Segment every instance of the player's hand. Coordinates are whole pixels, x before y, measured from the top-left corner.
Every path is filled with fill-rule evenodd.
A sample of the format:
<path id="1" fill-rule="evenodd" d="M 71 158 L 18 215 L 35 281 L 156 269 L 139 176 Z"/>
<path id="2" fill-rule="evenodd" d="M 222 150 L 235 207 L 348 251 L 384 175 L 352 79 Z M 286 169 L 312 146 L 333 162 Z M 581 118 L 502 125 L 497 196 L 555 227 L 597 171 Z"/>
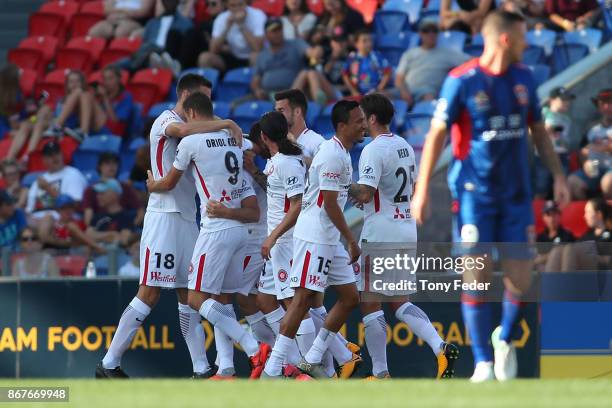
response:
<path id="1" fill-rule="evenodd" d="M 233 138 L 236 140 L 238 147 L 242 147 L 243 141 L 243 134 L 242 130 L 234 121 L 230 120 L 229 121 L 230 122 L 228 128 Z"/>
<path id="2" fill-rule="evenodd" d="M 228 218 L 225 216 L 227 208 L 223 204 L 218 201 L 214 200 L 208 200 L 206 208 L 207 214 L 209 218 Z"/>
<path id="3" fill-rule="evenodd" d="M 146 182 L 147 190 L 150 192 L 155 192 L 156 182 L 151 171 L 152 170 L 147 170 L 147 178 Z"/>
<path id="4" fill-rule="evenodd" d="M 428 201 L 428 195 L 426 192 L 422 192 L 417 189 L 411 201 L 411 214 L 413 218 L 414 218 L 418 225 L 422 225 L 427 217 Z"/>
<path id="5" fill-rule="evenodd" d="M 560 207 L 564 207 L 570 200 L 570 194 L 568 185 L 565 176 L 561 175 L 556 177 L 554 181 L 554 193 L 555 201 Z"/>
<path id="6" fill-rule="evenodd" d="M 352 241 L 348 243 L 348 251 L 350 259 L 347 265 L 351 265 L 355 263 L 359 258 L 361 254 L 361 249 L 357 243 L 356 241 Z"/>
<path id="7" fill-rule="evenodd" d="M 262 257 L 266 260 L 268 260 L 272 257 L 270 255 L 271 249 L 276 243 L 276 238 L 275 240 L 272 236 L 268 236 L 262 245 L 261 252 Z"/>

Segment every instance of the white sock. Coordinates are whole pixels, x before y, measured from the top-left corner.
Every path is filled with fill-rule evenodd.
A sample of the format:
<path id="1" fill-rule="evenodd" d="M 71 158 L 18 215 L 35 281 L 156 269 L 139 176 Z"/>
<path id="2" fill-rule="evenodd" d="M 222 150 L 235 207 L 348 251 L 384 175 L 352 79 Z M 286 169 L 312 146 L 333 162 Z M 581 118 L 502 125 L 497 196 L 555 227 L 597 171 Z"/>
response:
<path id="1" fill-rule="evenodd" d="M 265 318 L 268 324 L 273 331 L 276 337 L 278 337 L 280 329 L 280 323 L 285 314 L 285 311 L 280 305 L 277 309 L 269 313 L 265 314 Z"/>
<path id="2" fill-rule="evenodd" d="M 274 332 L 268 324 L 263 313 L 260 311 L 252 315 L 244 316 L 249 325 L 253 334 L 257 341 L 271 345 L 273 345 L 275 341 L 276 336 Z"/>
<path id="3" fill-rule="evenodd" d="M 298 329 L 295 337 L 299 351 L 302 356 L 305 356 L 312 346 L 315 339 L 315 327 L 312 318 L 308 318 L 303 320 L 302 320 Z"/>
<path id="4" fill-rule="evenodd" d="M 219 326 L 220 329 L 234 341 L 240 344 L 242 348 L 248 356 L 254 356 L 258 351 L 259 347 L 257 342 L 247 330 L 224 308 L 222 304 L 212 299 L 206 299 L 200 308 L 199 313 L 214 326 Z"/>
<path id="5" fill-rule="evenodd" d="M 410 329 L 430 346 L 435 355 L 438 355 L 441 351 L 441 345 L 444 342 L 436 330 L 431 323 L 428 317 L 423 310 L 410 302 L 406 302 L 396 310 L 396 315 L 397 319 L 407 324 Z"/>
<path id="6" fill-rule="evenodd" d="M 374 375 L 379 374 L 384 371 L 388 371 L 386 347 L 387 345 L 387 336 L 386 323 L 383 310 L 379 310 L 363 317 L 363 321 L 365 328 L 365 338 L 367 349 L 372 361 L 372 371 Z"/>
<path id="7" fill-rule="evenodd" d="M 214 325 L 215 345 L 217 352 L 217 360 L 218 370 L 220 373 L 228 369 L 234 369 L 234 347 L 232 339 L 222 331 L 219 326 Z M 224 304 L 223 307 L 229 315 L 236 319 L 235 311 L 232 304 Z"/>
<path id="8" fill-rule="evenodd" d="M 179 319 L 182 334 L 187 345 L 192 361 L 194 373 L 205 373 L 210 367 L 206 354 L 205 343 L 205 334 L 201 322 L 201 317 L 198 312 L 192 309 L 187 305 L 178 303 Z"/>
<path id="9" fill-rule="evenodd" d="M 323 355 L 328 349 L 329 345 L 333 340 L 336 333 L 328 331 L 326 328 L 322 328 L 315 339 L 312 346 L 306 355 L 305 358 L 306 361 L 313 364 L 320 364 L 322 360 Z"/>
<path id="10" fill-rule="evenodd" d="M 309 313 L 315 326 L 315 330 L 317 334 L 324 325 L 324 317 L 321 317 L 326 315 L 326 308 L 322 306 L 317 308 L 310 308 Z M 322 360 L 322 364 L 328 376 L 332 377 L 335 372 L 332 355 L 330 351 L 327 351 L 323 356 Z"/>
<path id="11" fill-rule="evenodd" d="M 352 359 L 352 353 L 346 346 L 347 342 L 343 336 L 339 333 L 336 333 L 335 339 L 330 343 L 329 350 L 333 357 L 338 362 L 339 366 L 344 364 Z M 322 327 L 323 327 L 327 312 L 324 306 L 310 309 L 310 315 L 315 323 L 315 327 L 317 328 L 317 334 Z M 325 363 L 325 358 L 323 360 Z"/>
<path id="12" fill-rule="evenodd" d="M 294 339 L 289 338 L 281 334 L 279 334 L 273 348 L 269 358 L 265 366 L 264 370 L 268 375 L 273 376 L 277 376 L 282 374 L 282 367 L 285 360 L 287 356 L 288 351 L 291 347 L 291 345 L 295 343 Z"/>
<path id="13" fill-rule="evenodd" d="M 135 296 L 124 311 L 120 319 L 115 333 L 110 346 L 102 361 L 103 368 L 112 369 L 121 365 L 121 358 L 130 345 L 133 338 L 137 330 L 141 327 L 144 320 L 150 312 L 151 308 Z"/>

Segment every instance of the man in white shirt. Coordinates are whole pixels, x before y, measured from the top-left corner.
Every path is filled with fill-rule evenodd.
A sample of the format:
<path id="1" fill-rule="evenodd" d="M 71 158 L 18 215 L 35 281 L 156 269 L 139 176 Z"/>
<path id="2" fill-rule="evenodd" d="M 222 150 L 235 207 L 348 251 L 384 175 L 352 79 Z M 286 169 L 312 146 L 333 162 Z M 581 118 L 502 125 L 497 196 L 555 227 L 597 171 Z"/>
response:
<path id="1" fill-rule="evenodd" d="M 267 19 L 265 13 L 260 10 L 248 6 L 246 0 L 227 0 L 227 10 L 218 15 L 213 22 L 212 38 L 208 51 L 201 54 L 198 58 L 198 66 L 203 67 L 212 67 L 224 72 L 236 68 L 252 65 L 256 58 L 257 53 L 263 48 L 264 26 Z"/>

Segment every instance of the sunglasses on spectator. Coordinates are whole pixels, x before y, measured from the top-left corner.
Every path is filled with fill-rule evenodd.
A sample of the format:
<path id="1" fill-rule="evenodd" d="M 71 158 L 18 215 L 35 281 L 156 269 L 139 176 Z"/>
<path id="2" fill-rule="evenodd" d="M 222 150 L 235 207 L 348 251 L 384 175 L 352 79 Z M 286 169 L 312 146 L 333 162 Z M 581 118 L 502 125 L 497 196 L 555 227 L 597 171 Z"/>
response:
<path id="1" fill-rule="evenodd" d="M 430 28 L 426 28 L 419 30 L 422 33 L 437 33 L 440 31 L 436 28 L 432 28 L 434 27 Z"/>
<path id="2" fill-rule="evenodd" d="M 37 237 L 36 237 L 32 235 L 27 235 L 29 236 L 22 236 L 21 239 L 22 242 L 33 242 L 38 240 Z"/>

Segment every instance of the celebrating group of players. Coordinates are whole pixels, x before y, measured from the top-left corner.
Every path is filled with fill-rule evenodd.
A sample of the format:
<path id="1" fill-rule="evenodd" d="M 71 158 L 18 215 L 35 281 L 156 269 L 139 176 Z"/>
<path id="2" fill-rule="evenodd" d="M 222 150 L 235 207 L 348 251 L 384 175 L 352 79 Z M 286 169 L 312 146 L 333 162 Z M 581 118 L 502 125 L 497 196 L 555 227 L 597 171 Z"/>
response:
<path id="1" fill-rule="evenodd" d="M 454 197 L 461 205 L 456 224 L 459 242 L 527 241 L 532 219 L 522 208 L 531 200 L 524 178 L 524 160 L 528 125 L 534 128 L 535 143 L 557 177 L 560 167 L 549 142 L 542 134 L 533 83 L 527 69 L 517 64 L 524 48 L 525 21 L 510 12 L 494 12 L 486 19 L 483 30 L 485 49 L 483 56 L 453 70 L 445 83 L 424 151 L 414 199 L 416 168 L 414 151 L 407 141 L 389 131 L 394 113 L 393 105 L 383 94 L 369 94 L 359 101 L 341 100 L 334 105 L 331 118 L 336 135 L 328 141 L 305 126 L 307 103 L 302 91 L 288 90 L 275 94 L 275 111 L 264 114 L 245 138 L 235 123 L 214 117 L 210 83 L 198 75 L 185 75 L 178 81 L 176 107 L 161 114 L 152 127 L 150 138 L 152 167 L 147 184 L 150 194 L 141 243 L 141 275 L 138 293 L 123 312 L 109 349 L 96 370 L 96 378 L 122 378 L 121 359 L 135 333 L 158 300 L 161 288 L 176 288 L 180 325 L 192 360 L 194 378 L 233 379 L 233 344 L 238 342 L 251 361 L 251 378 L 312 377 L 316 378 L 351 377 L 361 362 L 358 346 L 347 341 L 338 331 L 360 302 L 360 291 L 365 290 L 356 266 L 362 250 L 344 219 L 343 209 L 349 196 L 364 207 L 364 221 L 360 242 L 417 242 L 416 223 L 423 221 L 429 177 L 442 147 L 447 127 L 457 125 L 452 138 L 454 159 L 449 179 Z M 495 374 L 500 380 L 516 377 L 516 358 L 510 339 L 520 311 L 521 278 L 529 268 L 525 261 L 510 263 L 508 297 L 495 347 Z M 397 317 L 429 345 L 437 359 L 437 378 L 452 378 L 459 349 L 443 341 L 423 311 L 405 298 L 391 305 Z M 493 379 L 493 364 L 488 345 L 490 317 L 487 306 L 478 301 L 478 293 L 470 293 L 463 310 L 473 344 L 476 367 L 473 381 Z M 372 360 L 372 379 L 389 378 L 386 355 L 386 323 L 381 303 L 361 302 L 366 344 Z M 351 147 L 362 141 L 366 133 L 373 139 L 361 152 L 358 183 L 352 183 Z M 202 317 L 214 327 L 217 361 L 211 365 L 206 355 Z M 322 302 L 327 287 L 334 286 L 338 300 L 328 313 Z M 566 196 L 565 179 L 555 178 L 559 202 Z M 250 329 L 239 323 L 232 303 L 236 302 Z M 255 155 L 268 160 L 262 173 L 254 164 Z M 200 202 L 200 222 L 198 230 L 194 200 L 197 191 Z M 504 188 L 499 187 L 500 177 L 516 179 Z M 492 191 L 499 193 L 500 201 L 489 200 Z"/>

